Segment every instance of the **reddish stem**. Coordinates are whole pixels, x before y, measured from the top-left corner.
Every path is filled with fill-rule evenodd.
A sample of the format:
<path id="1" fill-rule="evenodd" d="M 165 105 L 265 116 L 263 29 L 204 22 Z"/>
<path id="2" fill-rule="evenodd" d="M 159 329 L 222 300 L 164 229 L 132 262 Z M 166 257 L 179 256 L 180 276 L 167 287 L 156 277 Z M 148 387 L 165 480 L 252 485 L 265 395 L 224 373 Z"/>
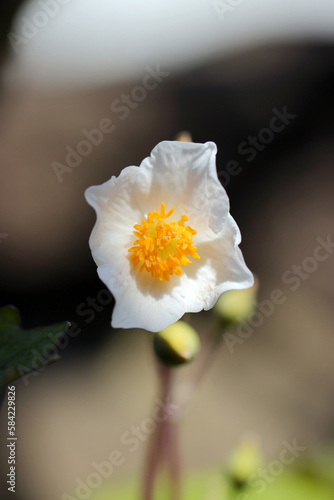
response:
<path id="1" fill-rule="evenodd" d="M 177 435 L 175 425 L 171 420 L 169 411 L 167 411 L 163 420 L 157 423 L 157 427 L 152 439 L 148 453 L 144 475 L 143 496 L 143 500 L 153 500 L 154 488 L 158 471 L 165 463 L 168 469 L 171 483 L 171 500 L 179 500 L 180 478 L 177 439 Z M 158 367 L 161 383 L 161 397 L 164 407 L 167 407 L 170 402 L 170 398 L 172 383 L 172 368 L 159 363 Z"/>

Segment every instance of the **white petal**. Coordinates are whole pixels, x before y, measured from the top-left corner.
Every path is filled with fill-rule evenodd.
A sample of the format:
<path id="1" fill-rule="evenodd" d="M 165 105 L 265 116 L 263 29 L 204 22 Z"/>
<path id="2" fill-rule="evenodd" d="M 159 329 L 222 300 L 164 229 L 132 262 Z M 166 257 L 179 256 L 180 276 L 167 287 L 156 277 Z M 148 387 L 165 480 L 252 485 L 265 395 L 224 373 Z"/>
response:
<path id="1" fill-rule="evenodd" d="M 146 199 L 148 211 L 160 206 L 161 202 L 165 203 L 166 209 L 175 208 L 175 218 L 185 214 L 189 216 L 190 226 L 195 219 L 197 223 L 197 230 L 202 227 L 210 227 L 214 232 L 219 232 L 229 211 L 229 202 L 226 192 L 218 180 L 215 159 L 217 150 L 215 144 L 211 142 L 201 144 L 173 141 L 163 141 L 153 149 L 151 155 L 142 162 L 140 168 L 147 173 L 146 178 L 152 177 L 150 185 L 146 184 L 146 191 L 142 190 L 142 194 Z"/>
<path id="2" fill-rule="evenodd" d="M 197 246 L 197 252 L 200 256 L 200 259 L 195 261 L 184 269 L 184 276 L 181 277 L 180 284 L 183 292 L 188 298 L 188 307 L 187 312 L 196 312 L 202 309 L 208 310 L 213 307 L 220 295 L 225 291 L 232 289 L 240 289 L 252 287 L 254 279 L 252 274 L 246 265 L 241 251 L 238 246 L 241 240 L 240 232 L 233 218 L 229 214 L 224 225 L 222 231 L 217 235 L 212 232 L 208 234 L 205 241 Z"/>
<path id="3" fill-rule="evenodd" d="M 177 277 L 171 277 L 170 282 L 161 282 L 157 279 L 153 279 L 147 272 L 143 271 L 140 276 L 136 275 L 138 270 L 131 270 L 134 272 L 128 275 L 125 283 L 123 282 L 121 288 L 115 289 L 116 303 L 112 318 L 112 326 L 116 328 L 127 328 L 136 327 L 145 329 L 149 331 L 156 332 L 161 330 L 174 323 L 184 315 L 185 311 L 185 304 L 179 301 L 174 289 L 175 282 Z M 106 275 L 107 269 L 101 269 L 99 274 L 103 282 Z"/>
<path id="4" fill-rule="evenodd" d="M 204 309 L 206 310 L 211 308 L 222 293 L 228 290 L 248 288 L 252 286 L 254 282 L 254 278 L 251 272 L 246 265 L 241 251 L 238 246 L 241 240 L 240 230 L 231 216 L 229 214 L 222 230 L 213 240 L 198 246 L 198 251 L 202 260 L 202 266 L 201 273 L 207 275 L 215 273 L 215 277 L 211 276 L 210 287 L 207 283 L 208 292 L 202 296 L 205 303 Z"/>

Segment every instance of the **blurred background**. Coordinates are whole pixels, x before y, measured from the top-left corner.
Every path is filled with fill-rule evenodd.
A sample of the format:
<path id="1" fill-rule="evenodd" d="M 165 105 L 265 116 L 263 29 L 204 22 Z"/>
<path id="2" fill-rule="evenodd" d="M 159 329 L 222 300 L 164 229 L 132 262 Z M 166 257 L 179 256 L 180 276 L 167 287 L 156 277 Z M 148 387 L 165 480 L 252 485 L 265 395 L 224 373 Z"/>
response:
<path id="1" fill-rule="evenodd" d="M 217 170 L 230 198 L 232 212 L 244 238 L 241 246 L 247 265 L 259 278 L 259 302 L 268 299 L 273 289 L 281 289 L 287 298 L 232 354 L 223 343 L 181 425 L 182 459 L 185 469 L 195 471 L 223 463 L 245 434 L 252 432 L 258 435 L 267 458 L 276 457 L 284 440 L 296 440 L 310 452 L 334 445 L 334 338 L 333 334 L 334 254 L 317 264 L 316 269 L 309 263 L 320 238 L 334 237 L 334 167 L 334 4 L 329 1 L 224 1 L 132 2 L 72 0 L 14 1 L 0 6 L 0 162 L 1 168 L 0 195 L 0 305 L 13 304 L 19 308 L 24 328 L 70 320 L 80 333 L 72 337 L 61 353 L 61 360 L 17 387 L 18 480 L 17 500 L 53 500 L 75 492 L 76 478 L 84 480 L 93 469 L 91 463 L 105 461 L 112 450 L 124 447 L 119 440 L 123 433 L 150 416 L 157 386 L 149 335 L 138 331 L 114 331 L 109 327 L 113 301 L 98 278 L 87 242 L 96 217 L 82 195 L 88 186 L 102 183 L 129 165 L 138 165 L 160 140 L 173 140 L 181 130 L 189 130 L 195 142 L 215 141 L 218 147 Z M 146 448 L 146 441 L 112 474 L 111 483 L 139 476 Z M 1 413 L 1 498 L 6 499 L 5 409 Z M 295 266 L 305 266 L 296 291 L 281 277 Z M 192 316 L 193 325 L 204 335 L 212 318 L 209 312 Z M 179 370 L 178 376 L 182 387 L 192 368 Z M 102 140 L 98 132 L 107 122 L 109 127 Z M 93 308 L 94 315 L 82 313 Z"/>

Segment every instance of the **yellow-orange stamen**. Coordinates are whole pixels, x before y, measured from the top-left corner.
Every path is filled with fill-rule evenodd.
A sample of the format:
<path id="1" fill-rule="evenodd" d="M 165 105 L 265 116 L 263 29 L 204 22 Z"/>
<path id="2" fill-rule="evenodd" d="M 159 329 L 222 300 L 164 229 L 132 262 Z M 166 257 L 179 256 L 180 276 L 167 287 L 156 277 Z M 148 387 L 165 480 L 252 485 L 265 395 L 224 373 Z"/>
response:
<path id="1" fill-rule="evenodd" d="M 193 236 L 197 233 L 189 226 L 185 227 L 184 223 L 189 219 L 186 215 L 182 215 L 178 222 L 168 222 L 164 221 L 171 216 L 174 211 L 173 207 L 166 214 L 164 203 L 161 203 L 160 213 L 155 210 L 147 214 L 147 220 L 142 220 L 140 224 L 135 224 L 133 232 L 137 238 L 132 246 L 128 251 L 131 253 L 130 260 L 134 266 L 140 265 L 140 271 L 146 270 L 147 272 L 151 273 L 152 277 L 157 278 L 161 281 L 169 281 L 171 275 L 181 276 L 182 272 L 180 266 L 190 265 L 191 261 L 188 256 L 198 260 L 200 257 L 196 252 L 196 248 L 193 244 Z"/>

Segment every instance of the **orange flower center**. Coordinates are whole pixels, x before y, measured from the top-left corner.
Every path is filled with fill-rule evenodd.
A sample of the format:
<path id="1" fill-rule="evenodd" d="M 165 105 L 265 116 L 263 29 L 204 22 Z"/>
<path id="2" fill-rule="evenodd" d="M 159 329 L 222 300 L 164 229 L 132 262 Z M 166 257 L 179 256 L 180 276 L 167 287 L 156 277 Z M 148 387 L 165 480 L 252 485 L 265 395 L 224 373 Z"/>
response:
<path id="1" fill-rule="evenodd" d="M 138 238 L 127 252 L 131 252 L 130 260 L 134 266 L 140 265 L 140 272 L 145 270 L 151 274 L 153 278 L 157 278 L 161 281 L 169 281 L 171 275 L 181 276 L 182 272 L 180 266 L 185 266 L 191 263 L 189 256 L 199 260 L 200 256 L 196 253 L 196 248 L 193 244 L 193 236 L 197 232 L 188 226 L 186 228 L 184 224 L 189 218 L 183 214 L 178 222 L 171 222 L 167 223 L 166 219 L 170 217 L 174 211 L 173 207 L 168 213 L 165 213 L 165 206 L 162 202 L 160 212 L 154 210 L 148 214 L 146 221 L 142 219 L 141 224 L 136 224 L 133 232 Z"/>

